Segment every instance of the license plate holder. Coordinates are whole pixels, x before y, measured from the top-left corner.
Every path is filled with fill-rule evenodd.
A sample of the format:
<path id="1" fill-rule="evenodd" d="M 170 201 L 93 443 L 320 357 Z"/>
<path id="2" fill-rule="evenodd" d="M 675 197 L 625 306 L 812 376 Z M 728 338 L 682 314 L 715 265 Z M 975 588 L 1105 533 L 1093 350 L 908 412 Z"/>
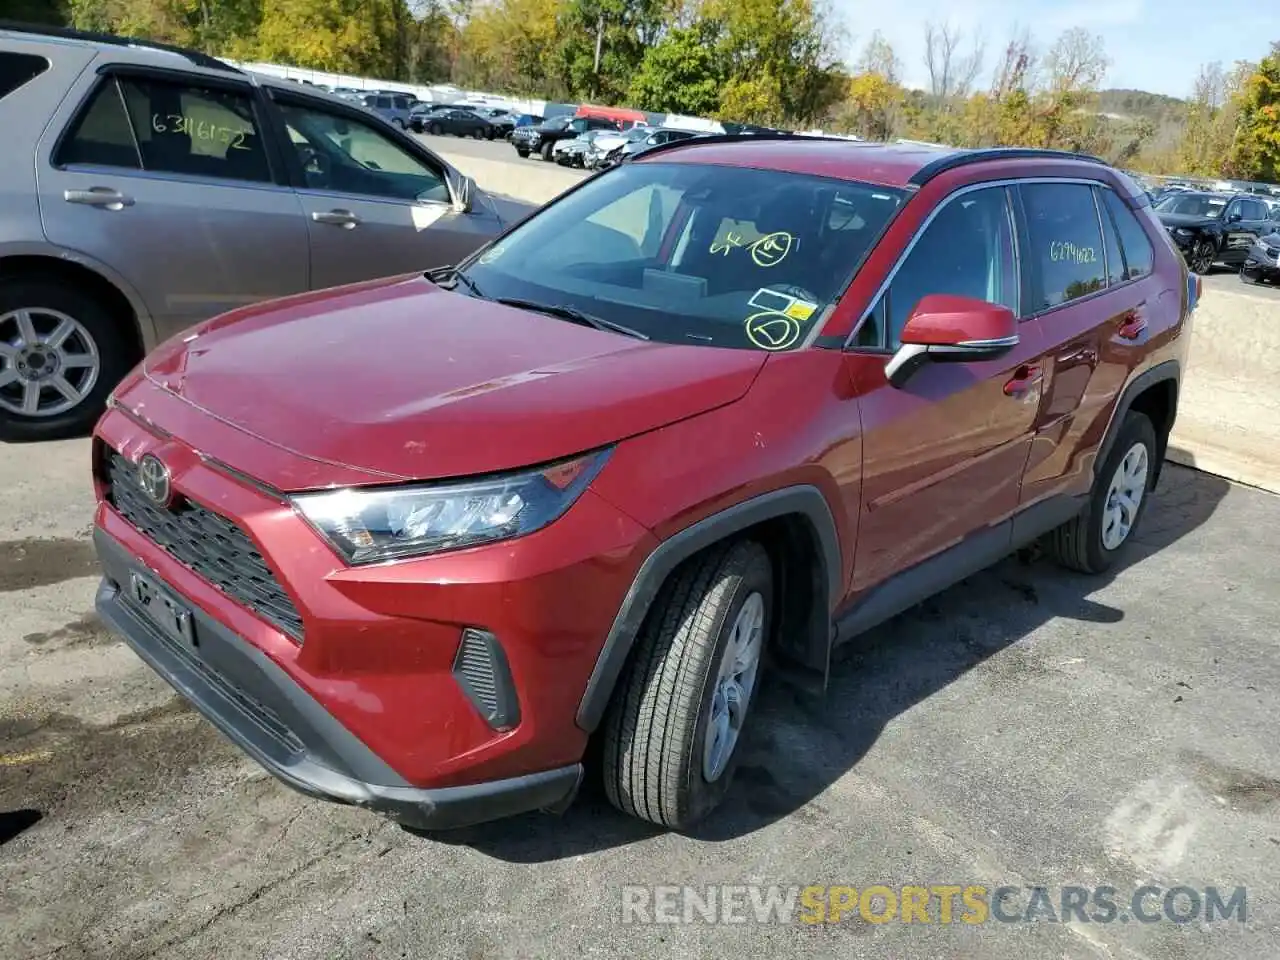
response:
<path id="1" fill-rule="evenodd" d="M 193 647 L 197 645 L 194 632 L 193 621 L 190 609 L 173 597 L 171 593 L 150 577 L 136 572 L 130 572 L 130 599 L 133 605 L 151 623 L 170 639 L 186 646 Z"/>

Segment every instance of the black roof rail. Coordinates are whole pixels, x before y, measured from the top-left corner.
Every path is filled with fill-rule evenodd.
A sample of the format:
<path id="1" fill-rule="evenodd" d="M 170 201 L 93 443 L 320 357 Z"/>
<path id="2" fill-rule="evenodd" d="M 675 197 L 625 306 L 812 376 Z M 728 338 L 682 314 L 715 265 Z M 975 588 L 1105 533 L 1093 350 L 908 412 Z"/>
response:
<path id="1" fill-rule="evenodd" d="M 764 141 L 807 141 L 836 142 L 856 146 L 869 145 L 864 141 L 852 141 L 837 137 L 817 136 L 778 132 L 767 133 L 704 134 L 652 146 L 633 155 L 632 159 L 647 157 L 675 149 L 714 144 L 741 143 L 748 143 Z"/>
<path id="2" fill-rule="evenodd" d="M 116 46 L 149 49 L 181 55 L 196 66 L 240 74 L 243 70 L 202 52 L 156 41 L 54 26 L 50 25 L 6 20 L 0 20 L 0 30 L 33 35 L 75 40 Z"/>
<path id="3" fill-rule="evenodd" d="M 945 172 L 974 163 L 1006 159 L 1068 159 L 1104 165 L 1108 165 L 1106 161 L 1098 157 L 1086 154 L 1054 149 L 1007 147 L 962 150 L 942 155 L 923 166 L 910 177 L 908 182 L 917 187 L 922 186 L 932 179 Z"/>

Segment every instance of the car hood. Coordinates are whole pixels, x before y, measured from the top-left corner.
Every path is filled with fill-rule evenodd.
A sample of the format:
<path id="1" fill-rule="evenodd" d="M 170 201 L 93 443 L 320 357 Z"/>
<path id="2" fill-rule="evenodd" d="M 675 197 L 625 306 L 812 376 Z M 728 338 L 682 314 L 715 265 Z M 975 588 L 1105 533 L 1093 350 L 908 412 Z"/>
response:
<path id="1" fill-rule="evenodd" d="M 261 474 L 281 458 L 273 454 L 251 464 L 206 447 L 205 454 L 285 491 L 303 475 L 314 486 L 318 463 L 362 472 L 369 481 L 447 478 L 500 471 L 546 462 L 619 441 L 732 402 L 744 395 L 765 361 L 765 352 L 647 342 L 443 290 L 416 274 L 297 296 L 233 311 L 165 343 L 144 363 L 144 376 L 154 386 L 220 422 L 208 432 L 212 438 L 229 427 L 312 464 Z"/>
<path id="2" fill-rule="evenodd" d="M 1159 220 L 1167 227 L 1207 227 L 1216 225 L 1222 222 L 1219 218 L 1214 218 L 1195 215 L 1167 213 L 1157 213 Z"/>

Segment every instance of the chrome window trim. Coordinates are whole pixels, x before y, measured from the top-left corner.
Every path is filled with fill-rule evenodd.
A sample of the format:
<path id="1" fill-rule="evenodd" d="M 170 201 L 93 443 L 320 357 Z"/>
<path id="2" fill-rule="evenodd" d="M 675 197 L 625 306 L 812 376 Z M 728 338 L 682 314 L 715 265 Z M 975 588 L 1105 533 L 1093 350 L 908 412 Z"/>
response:
<path id="1" fill-rule="evenodd" d="M 907 258 L 938 215 L 954 200 L 979 190 L 997 187 L 1007 189 L 1026 184 L 1076 184 L 1091 187 L 1110 187 L 1105 181 L 1078 177 L 1017 177 L 966 184 L 948 195 L 933 209 L 918 228 L 871 299 L 868 308 L 855 324 L 845 341 L 842 350 L 887 355 L 894 351 L 887 344 L 882 347 L 857 346 L 853 342 L 861 328 L 880 302 Z M 1015 248 L 1015 268 L 1018 272 L 1017 287 L 1020 322 L 1041 317 L 1048 313 L 1108 292 L 1124 285 L 1107 286 L 1091 294 L 1021 317 L 1021 296 L 1023 284 L 1021 253 L 1022 239 L 1017 231 L 1016 217 L 1012 225 Z M 1131 283 L 1137 280 L 1129 280 L 1124 283 Z"/>

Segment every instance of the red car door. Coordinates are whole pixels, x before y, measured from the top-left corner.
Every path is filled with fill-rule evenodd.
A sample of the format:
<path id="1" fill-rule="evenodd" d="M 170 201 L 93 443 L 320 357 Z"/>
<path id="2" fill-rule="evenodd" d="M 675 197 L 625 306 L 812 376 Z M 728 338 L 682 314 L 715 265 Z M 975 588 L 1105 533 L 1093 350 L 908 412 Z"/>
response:
<path id="1" fill-rule="evenodd" d="M 1045 352 L 1038 362 L 1045 378 L 1033 443 L 1020 500 L 1025 507 L 1055 495 L 1082 496 L 1090 490 L 1095 451 L 1115 399 L 1146 344 L 1148 317 L 1161 295 L 1152 272 L 1152 244 L 1135 218 L 1110 187 L 1086 183 L 1026 182 L 1018 186 L 1024 216 L 1022 260 L 1026 268 L 1026 298 L 1044 333 Z M 1125 227 L 1123 245 L 1116 223 Z"/>
<path id="2" fill-rule="evenodd" d="M 979 569 L 1007 552 L 1010 530 L 1001 523 L 1015 512 L 1038 407 L 1039 379 L 1034 362 L 1043 350 L 1035 320 L 1021 323 L 1021 343 L 1001 359 L 965 364 L 926 364 L 900 388 L 888 384 L 883 367 L 908 316 L 922 297 L 929 294 L 961 294 L 1019 309 L 1020 283 L 1015 253 L 1011 193 L 1003 186 L 962 189 L 945 200 L 899 264 L 868 317 L 855 333 L 855 348 L 845 360 L 859 399 L 863 449 L 862 495 L 851 594 L 855 596 L 963 542 L 955 556 L 960 564 Z M 946 577 L 946 569 L 921 575 Z"/>

